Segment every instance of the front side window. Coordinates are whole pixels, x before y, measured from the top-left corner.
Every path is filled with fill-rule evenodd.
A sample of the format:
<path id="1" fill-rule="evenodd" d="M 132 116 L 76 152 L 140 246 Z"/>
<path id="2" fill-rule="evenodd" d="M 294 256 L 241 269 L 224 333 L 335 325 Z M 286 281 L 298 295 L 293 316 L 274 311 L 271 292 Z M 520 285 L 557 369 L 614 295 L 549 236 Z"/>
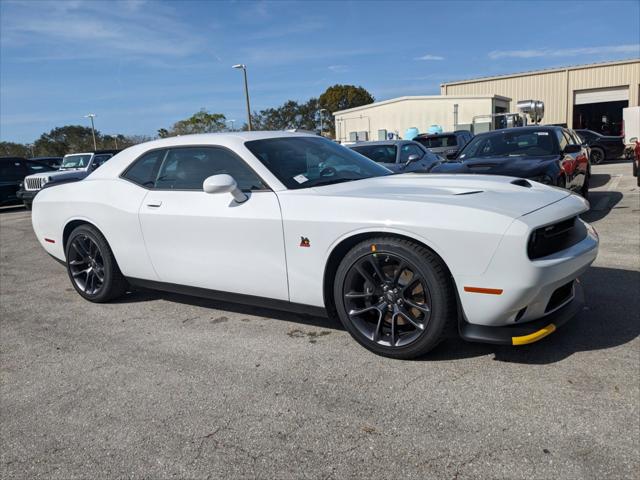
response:
<path id="1" fill-rule="evenodd" d="M 364 145 L 360 146 L 354 147 L 352 149 L 357 152 L 378 163 L 382 163 L 395 164 L 396 162 L 397 149 L 395 145 Z"/>
<path id="2" fill-rule="evenodd" d="M 155 183 L 155 189 L 174 190 L 202 190 L 204 180 L 210 176 L 221 174 L 227 174 L 233 177 L 242 191 L 264 190 L 266 187 L 259 177 L 237 156 L 226 148 L 212 147 L 188 147 L 184 148 L 169 149 L 167 154 L 158 173 Z"/>
<path id="3" fill-rule="evenodd" d="M 91 160 L 92 154 L 74 154 L 72 155 L 66 155 L 63 159 L 60 169 L 77 168 L 86 168 Z"/>
<path id="4" fill-rule="evenodd" d="M 553 138 L 554 132 L 547 130 L 523 130 L 521 131 L 498 131 L 473 137 L 471 141 L 465 146 L 458 158 L 463 161 L 474 158 L 507 157 L 505 156 L 514 157 L 516 156 L 527 157 L 554 155 L 558 153 L 556 140 Z"/>
<path id="5" fill-rule="evenodd" d="M 244 144 L 258 160 L 289 189 L 298 189 L 388 175 L 393 174 L 390 170 L 349 149 L 324 138 L 316 137 L 284 137 L 250 141 Z"/>
<path id="6" fill-rule="evenodd" d="M 420 159 L 424 156 L 424 152 L 417 146 L 412 144 L 406 144 L 401 147 L 400 156 L 400 162 L 405 163 L 408 161 L 409 156 L 414 155 L 418 155 Z"/>
<path id="7" fill-rule="evenodd" d="M 568 142 L 567 138 L 563 132 L 562 130 L 558 129 L 557 131 L 556 129 L 556 134 L 560 148 L 561 152 L 566 147 L 569 142 Z"/>

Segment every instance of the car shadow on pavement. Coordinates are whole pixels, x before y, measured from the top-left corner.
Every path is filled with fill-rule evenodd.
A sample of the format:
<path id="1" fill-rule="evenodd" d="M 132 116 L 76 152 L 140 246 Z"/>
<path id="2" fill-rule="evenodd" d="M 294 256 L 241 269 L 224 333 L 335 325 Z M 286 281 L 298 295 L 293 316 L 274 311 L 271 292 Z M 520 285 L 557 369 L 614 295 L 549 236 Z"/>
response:
<path id="1" fill-rule="evenodd" d="M 623 193 L 616 191 L 591 191 L 588 199 L 591 206 L 590 210 L 579 216 L 584 220 L 589 223 L 594 223 L 606 217 L 610 212 L 623 198 Z"/>
<path id="2" fill-rule="evenodd" d="M 323 317 L 301 313 L 291 312 L 243 304 L 227 302 L 179 294 L 140 289 L 136 289 L 129 292 L 124 296 L 110 303 L 133 303 L 150 301 L 160 299 L 182 304 L 236 313 L 242 315 L 247 315 L 299 323 L 320 328 L 325 328 L 337 330 L 345 330 L 338 319 Z"/>
<path id="3" fill-rule="evenodd" d="M 591 267 L 581 278 L 587 300 L 583 311 L 556 332 L 536 343 L 518 347 L 493 345 L 467 342 L 454 335 L 447 339 L 432 352 L 417 360 L 429 362 L 459 360 L 493 354 L 496 361 L 529 364 L 551 364 L 562 360 L 578 352 L 612 348 L 630 342 L 640 335 L 640 315 L 638 307 L 638 293 L 640 289 L 640 272 L 636 271 L 596 267 Z M 142 302 L 161 299 L 173 302 L 277 320 L 282 320 L 320 328 L 345 330 L 338 319 L 296 313 L 169 293 L 143 290 L 135 290 L 114 303 Z"/>
<path id="4" fill-rule="evenodd" d="M 611 180 L 611 175 L 607 174 L 596 173 L 592 173 L 589 179 L 589 189 L 597 188 L 601 187 L 607 184 Z M 594 192 L 590 192 L 591 195 Z"/>
<path id="5" fill-rule="evenodd" d="M 519 347 L 478 344 L 469 343 L 457 338 L 449 338 L 435 350 L 421 360 L 426 361 L 452 360 L 493 354 L 495 360 L 504 362 L 530 364 L 549 364 L 561 361 L 575 353 L 612 348 L 628 343 L 640 335 L 640 311 L 638 307 L 638 292 L 640 292 L 640 272 L 636 271 L 596 267 L 592 267 L 580 278 L 584 287 L 586 301 L 584 309 L 577 316 L 551 335 L 536 343 Z"/>

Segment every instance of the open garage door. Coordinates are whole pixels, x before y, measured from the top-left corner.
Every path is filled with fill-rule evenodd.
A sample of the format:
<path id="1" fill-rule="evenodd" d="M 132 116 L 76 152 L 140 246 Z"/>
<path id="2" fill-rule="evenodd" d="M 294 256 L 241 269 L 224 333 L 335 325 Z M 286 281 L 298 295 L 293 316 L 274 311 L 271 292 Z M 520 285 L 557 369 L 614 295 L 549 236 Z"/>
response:
<path id="1" fill-rule="evenodd" d="M 624 108 L 628 107 L 628 103 L 629 94 L 628 87 L 618 87 L 575 91 L 574 96 L 573 123 L 573 128 L 586 128 L 607 135 L 620 135 L 622 131 L 622 112 Z"/>

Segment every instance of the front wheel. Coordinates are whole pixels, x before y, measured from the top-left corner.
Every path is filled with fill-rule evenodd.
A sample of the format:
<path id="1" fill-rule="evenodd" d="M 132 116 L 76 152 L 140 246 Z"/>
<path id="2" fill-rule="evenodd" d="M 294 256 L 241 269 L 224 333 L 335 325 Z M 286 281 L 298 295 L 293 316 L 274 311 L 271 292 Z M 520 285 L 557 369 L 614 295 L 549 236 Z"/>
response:
<path id="1" fill-rule="evenodd" d="M 114 256 L 104 236 L 94 227 L 88 224 L 79 226 L 72 231 L 66 243 L 66 249 L 67 271 L 72 284 L 78 293 L 87 300 L 98 303 L 107 302 L 125 293 L 127 284 L 118 266 Z"/>
<path id="2" fill-rule="evenodd" d="M 339 265 L 334 282 L 334 296 L 340 320 L 355 340 L 372 352 L 389 357 L 407 359 L 422 356 L 437 346 L 444 337 L 451 324 L 456 318 L 455 298 L 452 281 L 442 260 L 429 250 L 420 245 L 406 240 L 389 237 L 382 237 L 364 241 L 352 248 Z"/>

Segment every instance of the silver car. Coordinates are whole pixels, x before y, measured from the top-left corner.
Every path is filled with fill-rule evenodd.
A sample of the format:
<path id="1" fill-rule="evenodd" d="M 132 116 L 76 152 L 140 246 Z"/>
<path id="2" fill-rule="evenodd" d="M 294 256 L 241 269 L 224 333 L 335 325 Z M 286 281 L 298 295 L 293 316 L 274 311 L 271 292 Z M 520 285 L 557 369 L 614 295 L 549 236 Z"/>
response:
<path id="1" fill-rule="evenodd" d="M 423 173 L 428 172 L 434 165 L 443 161 L 443 159 L 431 152 L 420 144 L 416 142 L 408 140 L 391 140 L 385 141 L 361 142 L 345 146 L 398 173 L 419 172 Z"/>

